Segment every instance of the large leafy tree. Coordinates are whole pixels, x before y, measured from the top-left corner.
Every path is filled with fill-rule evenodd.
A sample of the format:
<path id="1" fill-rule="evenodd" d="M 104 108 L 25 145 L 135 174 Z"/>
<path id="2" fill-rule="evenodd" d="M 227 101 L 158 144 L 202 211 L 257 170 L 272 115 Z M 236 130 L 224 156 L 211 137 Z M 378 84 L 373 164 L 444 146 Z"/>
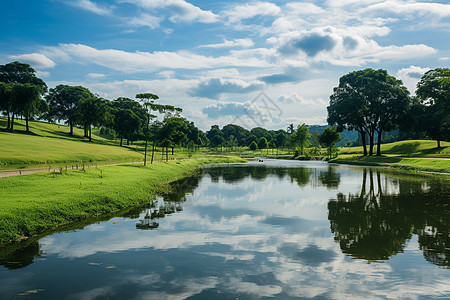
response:
<path id="1" fill-rule="evenodd" d="M 70 126 L 70 130 L 69 134 L 73 136 L 73 127 L 77 122 L 80 116 L 79 105 L 78 107 L 79 102 L 94 96 L 87 88 L 80 86 L 59 85 L 54 88 L 50 89 L 49 92 L 45 98 L 49 106 L 48 119 L 55 119 L 59 121 L 63 121 Z"/>
<path id="2" fill-rule="evenodd" d="M 410 99 L 408 95 L 409 93 L 403 85 L 401 81 L 392 76 L 388 75 L 387 71 L 381 69 L 377 70 L 368 68 L 364 70 L 355 71 L 341 77 L 339 81 L 339 86 L 335 88 L 333 93 L 330 97 L 330 104 L 327 108 L 328 112 L 328 123 L 331 125 L 337 125 L 341 129 L 356 130 L 361 134 L 364 150 L 364 155 L 368 155 L 365 144 L 366 134 L 369 138 L 370 145 L 369 150 L 369 155 L 373 155 L 374 137 L 377 132 L 378 140 L 377 155 L 380 155 L 381 136 L 384 131 L 395 128 L 403 117 L 409 105 Z"/>
<path id="3" fill-rule="evenodd" d="M 440 146 L 440 140 L 450 140 L 450 69 L 446 68 L 438 68 L 427 72 L 426 72 L 417 85 L 416 93 L 424 107 L 424 114 L 422 120 L 423 128 L 431 138 L 437 141 L 438 149 Z"/>
<path id="4" fill-rule="evenodd" d="M 122 147 L 123 139 L 126 138 L 127 140 L 127 144 L 129 144 L 129 141 L 136 137 L 141 136 L 144 132 L 148 118 L 149 118 L 147 109 L 143 107 L 140 103 L 131 99 L 123 97 L 120 97 L 115 100 L 109 103 L 110 107 L 110 111 L 113 117 L 111 124 L 114 129 L 120 138 L 120 144 Z"/>
<path id="5" fill-rule="evenodd" d="M 6 112 L 8 120 L 8 124 L 7 128 L 13 130 L 14 122 L 14 116 L 18 114 L 25 116 L 27 126 L 26 127 L 29 132 L 28 121 L 30 117 L 31 117 L 42 108 L 41 97 L 47 90 L 47 86 L 44 81 L 35 75 L 35 70 L 28 64 L 26 64 L 15 61 L 4 65 L 0 65 L 0 82 L 3 83 L 0 92 L 0 109 Z"/>
<path id="6" fill-rule="evenodd" d="M 99 126 L 107 122 L 110 116 L 108 112 L 107 100 L 95 96 L 84 99 L 79 102 L 80 120 L 84 126 L 85 130 L 85 136 L 89 138 L 89 141 L 92 141 L 92 126 Z"/>

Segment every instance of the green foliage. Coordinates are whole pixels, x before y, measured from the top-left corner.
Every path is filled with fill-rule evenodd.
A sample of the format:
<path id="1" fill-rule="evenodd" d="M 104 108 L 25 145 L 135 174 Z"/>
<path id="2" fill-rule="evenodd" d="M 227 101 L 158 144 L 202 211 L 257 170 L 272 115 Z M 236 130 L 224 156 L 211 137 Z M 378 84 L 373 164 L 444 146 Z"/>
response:
<path id="1" fill-rule="evenodd" d="M 259 140 L 257 146 L 258 144 L 258 148 L 262 150 L 262 149 L 266 149 L 268 146 L 268 142 L 266 138 L 265 137 L 261 137 Z"/>
<path id="2" fill-rule="evenodd" d="M 375 133 L 378 133 L 379 138 L 378 140 L 377 155 L 380 155 L 381 137 L 382 133 L 397 126 L 401 122 L 410 103 L 409 93 L 400 80 L 388 75 L 387 71 L 379 69 L 375 70 L 369 68 L 364 70 L 355 71 L 341 77 L 339 81 L 339 86 L 334 88 L 333 93 L 330 97 L 330 104 L 327 108 L 329 125 L 337 125 L 340 129 L 356 130 L 361 134 L 363 143 L 364 155 L 368 154 L 365 147 L 365 136 L 368 135 L 370 143 L 369 151 L 369 155 L 372 155 Z"/>
<path id="3" fill-rule="evenodd" d="M 259 148 L 258 147 L 258 146 L 255 141 L 252 141 L 249 146 L 249 149 L 253 151 L 254 151 Z"/>
<path id="4" fill-rule="evenodd" d="M 422 107 L 417 109 L 421 112 L 419 122 L 420 128 L 426 132 L 429 136 L 438 142 L 438 147 L 440 147 L 440 141 L 445 140 L 450 141 L 450 69 L 446 68 L 439 68 L 426 72 L 417 85 L 417 89 L 416 93 L 421 101 Z"/>
<path id="5" fill-rule="evenodd" d="M 336 127 L 327 127 L 318 137 L 319 140 L 322 145 L 328 148 L 328 154 L 330 159 L 332 158 L 334 145 L 340 141 L 342 139 Z"/>

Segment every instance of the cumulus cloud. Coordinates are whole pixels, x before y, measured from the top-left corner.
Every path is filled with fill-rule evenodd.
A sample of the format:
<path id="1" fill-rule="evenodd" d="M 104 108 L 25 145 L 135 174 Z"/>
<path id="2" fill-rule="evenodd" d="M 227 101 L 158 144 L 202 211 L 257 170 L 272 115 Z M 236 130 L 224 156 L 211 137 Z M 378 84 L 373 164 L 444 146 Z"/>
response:
<path id="1" fill-rule="evenodd" d="M 397 72 L 396 76 L 403 81 L 404 84 L 413 95 L 415 92 L 416 86 L 417 84 L 425 73 L 431 69 L 429 68 L 424 68 L 411 65 L 410 67 L 401 69 Z"/>
<path id="2" fill-rule="evenodd" d="M 243 116 L 245 113 L 248 106 L 248 103 L 233 102 L 218 102 L 218 103 L 210 105 L 204 108 L 202 111 L 205 114 L 210 118 L 213 119 L 219 118 L 225 116 L 231 116 L 236 117 Z"/>
<path id="3" fill-rule="evenodd" d="M 206 11 L 194 5 L 183 0 L 125 0 L 122 2 L 127 2 L 132 3 L 142 8 L 147 9 L 163 9 L 171 14 L 170 15 L 169 20 L 174 23 L 183 22 L 190 22 L 213 23 L 218 21 L 218 17 L 210 11 Z"/>
<path id="4" fill-rule="evenodd" d="M 223 43 L 212 44 L 204 45 L 199 46 L 199 48 L 222 48 L 241 47 L 250 47 L 254 46 L 254 44 L 253 40 L 249 38 L 244 39 L 227 40 L 225 38 Z"/>
<path id="5" fill-rule="evenodd" d="M 450 4 L 415 2 L 409 2 L 396 0 L 394 1 L 384 1 L 371 5 L 366 8 L 362 9 L 362 13 L 372 12 L 373 13 L 382 13 L 389 12 L 394 13 L 399 15 L 412 14 L 427 15 L 431 15 L 436 16 L 441 18 L 450 16 Z"/>
<path id="6" fill-rule="evenodd" d="M 257 81 L 248 82 L 238 79 L 209 78 L 200 82 L 197 87 L 192 88 L 189 92 L 190 96 L 202 97 L 214 99 L 224 93 L 246 93 L 261 89 L 264 87 L 264 83 Z"/>
<path id="7" fill-rule="evenodd" d="M 88 0 L 75 0 L 70 1 L 65 2 L 72 6 L 80 8 L 91 12 L 100 15 L 108 15 L 112 13 L 112 7 L 105 6 L 96 4 L 95 2 Z"/>
<path id="8" fill-rule="evenodd" d="M 43 54 L 35 53 L 30 53 L 32 54 L 12 55 L 8 57 L 13 60 L 17 60 L 23 62 L 28 63 L 35 68 L 40 69 L 54 68 L 56 64 L 54 64 L 56 63 L 44 55 Z"/>

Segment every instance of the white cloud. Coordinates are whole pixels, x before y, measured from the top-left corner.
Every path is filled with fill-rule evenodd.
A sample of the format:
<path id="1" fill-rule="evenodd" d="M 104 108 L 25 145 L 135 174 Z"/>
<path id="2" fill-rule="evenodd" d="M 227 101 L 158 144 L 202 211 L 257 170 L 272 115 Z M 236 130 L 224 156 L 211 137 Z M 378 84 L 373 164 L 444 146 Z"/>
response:
<path id="1" fill-rule="evenodd" d="M 401 15 L 407 14 L 432 15 L 440 17 L 446 17 L 450 16 L 450 4 L 430 3 L 420 3 L 408 1 L 408 2 L 396 0 L 394 1 L 385 1 L 371 5 L 364 9 L 362 9 L 362 13 L 373 12 L 375 13 L 378 12 L 382 13 L 389 12 Z"/>
<path id="2" fill-rule="evenodd" d="M 235 23 L 239 22 L 242 20 L 249 19 L 260 15 L 263 16 L 274 16 L 280 13 L 281 9 L 273 3 L 263 2 L 254 2 L 241 5 L 236 5 L 231 9 L 221 12 L 230 22 Z"/>
<path id="3" fill-rule="evenodd" d="M 138 17 L 135 17 L 127 19 L 126 21 L 129 26 L 138 27 L 148 27 L 152 29 L 158 28 L 162 19 L 148 14 L 142 14 Z"/>
<path id="4" fill-rule="evenodd" d="M 93 2 L 89 0 L 73 0 L 65 2 L 68 4 L 91 12 L 96 14 L 103 15 L 110 15 L 112 12 L 112 7 L 100 6 L 94 2 Z"/>
<path id="5" fill-rule="evenodd" d="M 30 53 L 32 54 L 13 55 L 9 56 L 9 58 L 14 60 L 18 60 L 22 62 L 28 63 L 32 66 L 38 69 L 42 69 L 53 68 L 55 67 L 56 63 L 44 55 L 43 54 L 35 53 Z"/>
<path id="6" fill-rule="evenodd" d="M 404 84 L 413 95 L 415 92 L 416 86 L 419 81 L 424 74 L 426 72 L 430 70 L 430 68 L 423 68 L 411 65 L 410 67 L 401 69 L 397 72 L 396 77 L 402 80 Z"/>
<path id="7" fill-rule="evenodd" d="M 211 78 L 209 78 L 199 82 L 197 86 L 191 89 L 189 93 L 191 96 L 208 98 L 215 99 L 224 93 L 246 93 L 261 89 L 265 86 L 263 82 L 259 81 L 254 81 L 248 82 L 238 79 Z"/>
<path id="8" fill-rule="evenodd" d="M 50 76 L 50 72 L 44 71 L 36 71 L 36 76 L 39 77 L 48 77 Z"/>
<path id="9" fill-rule="evenodd" d="M 89 73 L 85 76 L 89 78 L 94 78 L 98 79 L 99 78 L 103 78 L 107 76 L 105 74 L 97 73 Z"/>
<path id="10" fill-rule="evenodd" d="M 83 64 L 91 63 L 126 73 L 145 72 L 153 72 L 162 69 L 209 69 L 232 66 L 249 67 L 254 67 L 259 68 L 268 66 L 267 62 L 260 58 L 246 56 L 242 57 L 243 52 L 232 52 L 231 55 L 217 57 L 203 56 L 186 51 L 172 52 L 163 51 L 147 52 L 135 51 L 137 52 L 128 52 L 120 50 L 110 49 L 98 49 L 82 44 L 61 44 L 57 47 L 49 47 L 45 48 L 46 55 L 73 61 Z"/>
<path id="11" fill-rule="evenodd" d="M 217 22 L 218 19 L 216 15 L 210 11 L 206 11 L 183 0 L 126 0 L 122 1 L 132 3 L 140 7 L 147 9 L 164 9 L 170 12 L 171 16 L 170 15 L 169 20 L 175 23 L 182 22 L 191 22 L 195 21 L 203 23 L 212 23 Z"/>
<path id="12" fill-rule="evenodd" d="M 245 48 L 254 46 L 254 44 L 253 40 L 249 38 L 244 38 L 246 39 L 243 39 L 227 40 L 225 38 L 223 43 L 212 44 L 202 45 L 198 47 L 200 48 L 222 48 L 241 47 L 245 47 Z"/>

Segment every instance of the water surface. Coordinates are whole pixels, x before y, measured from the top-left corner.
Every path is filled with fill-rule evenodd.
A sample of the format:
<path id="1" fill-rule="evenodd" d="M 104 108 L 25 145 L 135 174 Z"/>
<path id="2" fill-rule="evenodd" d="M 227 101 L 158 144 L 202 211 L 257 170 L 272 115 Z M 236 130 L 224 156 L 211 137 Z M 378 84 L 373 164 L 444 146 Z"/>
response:
<path id="1" fill-rule="evenodd" d="M 286 299 L 319 298 L 323 299 L 374 298 L 450 298 L 449 180 L 441 177 L 423 177 L 406 173 L 392 174 L 379 169 L 339 166 L 317 162 L 269 161 L 241 165 L 208 167 L 198 176 L 175 183 L 175 192 L 166 195 L 146 208 L 136 208 L 119 214 L 115 217 L 73 230 L 61 232 L 3 249 L 0 253 L 0 298 L 11 299 L 213 299 L 260 299 L 271 298 Z"/>

